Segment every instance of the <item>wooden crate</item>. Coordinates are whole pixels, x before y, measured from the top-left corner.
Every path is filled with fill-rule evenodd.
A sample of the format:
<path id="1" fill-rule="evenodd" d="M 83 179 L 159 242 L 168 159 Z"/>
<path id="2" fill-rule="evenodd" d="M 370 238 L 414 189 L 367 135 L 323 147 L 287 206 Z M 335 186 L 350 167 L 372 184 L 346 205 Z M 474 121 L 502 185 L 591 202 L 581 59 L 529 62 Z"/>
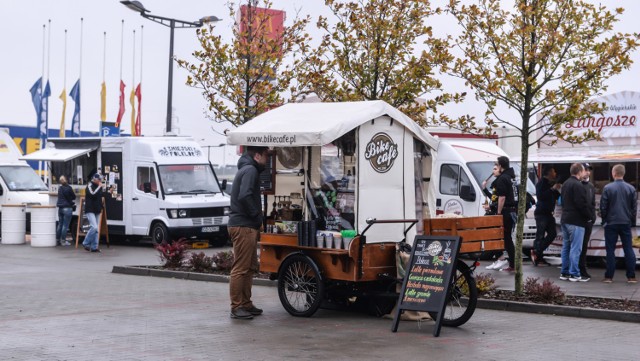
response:
<path id="1" fill-rule="evenodd" d="M 503 221 L 502 216 L 481 216 L 479 217 L 453 218 L 437 218 L 424 220 L 424 235 L 456 235 L 462 237 L 462 241 L 460 253 L 469 253 L 487 251 L 504 250 L 504 240 Z"/>

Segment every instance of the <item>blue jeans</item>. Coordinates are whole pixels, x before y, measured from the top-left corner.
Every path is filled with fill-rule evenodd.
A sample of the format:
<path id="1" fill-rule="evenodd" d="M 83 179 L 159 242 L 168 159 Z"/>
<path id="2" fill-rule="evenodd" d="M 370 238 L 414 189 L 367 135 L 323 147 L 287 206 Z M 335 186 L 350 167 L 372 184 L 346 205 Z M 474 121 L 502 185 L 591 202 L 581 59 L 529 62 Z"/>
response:
<path id="1" fill-rule="evenodd" d="M 578 277 L 580 276 L 579 263 L 583 240 L 584 238 L 585 228 L 569 224 L 562 224 L 561 226 L 563 237 L 563 244 L 561 254 L 562 263 L 561 274 L 571 275 Z"/>
<path id="2" fill-rule="evenodd" d="M 59 207 L 58 212 L 58 217 L 59 221 L 56 230 L 56 240 L 62 243 L 66 240 L 66 237 L 73 212 L 71 207 Z"/>
<path id="3" fill-rule="evenodd" d="M 631 229 L 630 225 L 618 224 L 605 226 L 606 265 L 605 278 L 613 278 L 616 266 L 615 249 L 619 235 L 621 241 L 625 259 L 626 273 L 627 278 L 635 278 L 636 257 L 632 245 Z"/>
<path id="4" fill-rule="evenodd" d="M 90 225 L 90 229 L 86 235 L 83 242 L 83 246 L 88 247 L 92 250 L 98 250 L 98 243 L 99 239 L 98 230 L 97 218 L 100 214 L 90 213 L 85 214 Z"/>

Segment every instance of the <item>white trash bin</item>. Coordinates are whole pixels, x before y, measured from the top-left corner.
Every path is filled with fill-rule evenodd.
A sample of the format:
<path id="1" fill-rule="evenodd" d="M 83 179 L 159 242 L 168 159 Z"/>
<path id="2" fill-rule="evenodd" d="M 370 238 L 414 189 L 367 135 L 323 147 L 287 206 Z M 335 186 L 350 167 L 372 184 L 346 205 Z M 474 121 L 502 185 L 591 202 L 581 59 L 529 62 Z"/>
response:
<path id="1" fill-rule="evenodd" d="M 55 206 L 48 205 L 44 206 L 31 206 L 31 247 L 56 247 L 56 219 L 57 207 Z"/>
<path id="2" fill-rule="evenodd" d="M 25 205 L 10 205 L 2 205 L 2 221 L 1 244 L 24 244 L 26 236 L 26 210 Z"/>

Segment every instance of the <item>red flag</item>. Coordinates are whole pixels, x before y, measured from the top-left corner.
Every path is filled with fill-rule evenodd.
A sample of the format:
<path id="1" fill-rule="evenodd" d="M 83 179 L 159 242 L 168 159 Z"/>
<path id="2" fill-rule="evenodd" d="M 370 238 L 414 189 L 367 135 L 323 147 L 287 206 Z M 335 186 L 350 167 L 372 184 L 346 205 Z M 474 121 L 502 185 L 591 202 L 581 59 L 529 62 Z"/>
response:
<path id="1" fill-rule="evenodd" d="M 123 81 L 121 79 L 120 84 L 120 90 L 119 107 L 119 111 L 117 117 L 116 124 L 115 122 L 115 127 L 119 128 L 121 120 L 125 111 L 125 94 L 124 96 L 125 85 Z"/>
<path id="2" fill-rule="evenodd" d="M 141 134 L 141 84 L 140 82 L 136 88 L 135 93 L 137 97 L 138 101 L 138 111 L 136 120 L 135 125 L 135 136 L 140 136 Z"/>

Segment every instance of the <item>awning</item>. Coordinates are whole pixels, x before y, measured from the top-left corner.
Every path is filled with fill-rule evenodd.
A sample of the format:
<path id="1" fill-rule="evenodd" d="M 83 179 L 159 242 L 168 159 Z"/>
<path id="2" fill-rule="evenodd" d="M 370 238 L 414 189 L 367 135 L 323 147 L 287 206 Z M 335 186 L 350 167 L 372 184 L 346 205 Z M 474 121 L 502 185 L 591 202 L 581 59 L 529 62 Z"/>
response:
<path id="1" fill-rule="evenodd" d="M 66 162 L 67 161 L 91 152 L 97 148 L 66 149 L 46 148 L 41 150 L 25 155 L 20 158 L 21 160 L 50 161 Z"/>
<path id="2" fill-rule="evenodd" d="M 617 147 L 613 146 L 611 147 L 590 147 L 560 148 L 538 149 L 537 151 L 530 153 L 528 159 L 529 163 L 574 163 L 578 162 L 583 163 L 631 162 L 636 162 L 640 161 L 640 148 L 636 147 Z"/>
<path id="3" fill-rule="evenodd" d="M 227 143 L 233 145 L 274 146 L 278 147 L 289 146 L 322 146 L 328 144 L 361 125 L 382 116 L 388 116 L 410 130 L 414 135 L 432 148 L 436 149 L 438 141 L 419 126 L 410 118 L 399 110 L 383 101 L 369 101 L 325 103 L 289 103 L 262 114 L 235 129 L 227 132 Z"/>

